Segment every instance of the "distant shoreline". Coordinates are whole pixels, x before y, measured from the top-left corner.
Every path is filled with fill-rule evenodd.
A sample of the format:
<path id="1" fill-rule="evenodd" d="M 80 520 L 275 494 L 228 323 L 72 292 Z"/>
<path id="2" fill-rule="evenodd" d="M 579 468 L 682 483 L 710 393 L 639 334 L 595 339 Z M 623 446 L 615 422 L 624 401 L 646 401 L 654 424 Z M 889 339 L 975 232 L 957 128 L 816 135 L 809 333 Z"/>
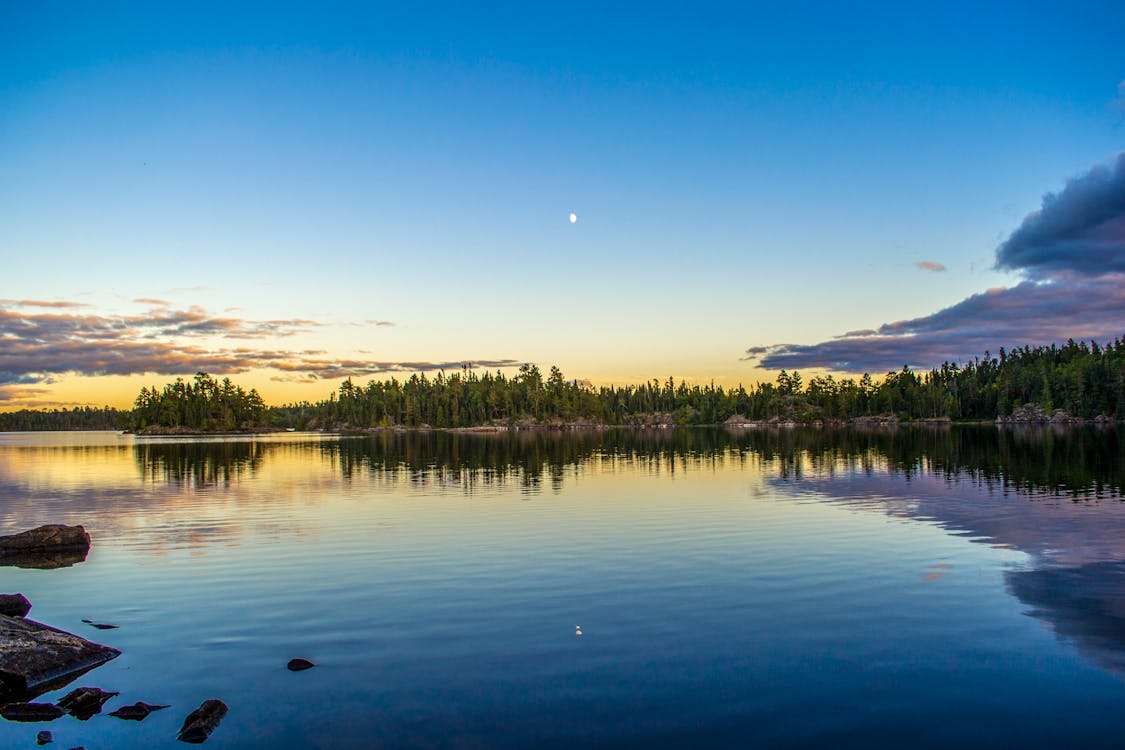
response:
<path id="1" fill-rule="evenodd" d="M 150 428 L 136 432 L 124 431 L 142 437 L 191 437 L 284 434 L 297 431 L 350 436 L 422 433 L 485 434 L 499 434 L 525 432 L 600 432 L 618 430 L 671 430 L 679 428 L 722 428 L 729 429 L 866 428 L 984 426 L 1007 427 L 1045 426 L 1112 426 L 1122 424 L 1122 420 L 1104 418 L 1098 419 L 1016 420 L 1010 419 L 982 420 L 952 420 L 946 417 L 905 420 L 888 417 L 865 417 L 845 420 L 790 421 L 777 419 L 734 421 L 706 424 L 679 424 L 668 422 L 613 424 L 583 422 L 540 424 L 485 425 L 454 427 L 435 427 L 430 425 L 400 426 L 346 427 L 300 430 L 270 427 L 235 430 L 197 430 L 182 428 Z"/>

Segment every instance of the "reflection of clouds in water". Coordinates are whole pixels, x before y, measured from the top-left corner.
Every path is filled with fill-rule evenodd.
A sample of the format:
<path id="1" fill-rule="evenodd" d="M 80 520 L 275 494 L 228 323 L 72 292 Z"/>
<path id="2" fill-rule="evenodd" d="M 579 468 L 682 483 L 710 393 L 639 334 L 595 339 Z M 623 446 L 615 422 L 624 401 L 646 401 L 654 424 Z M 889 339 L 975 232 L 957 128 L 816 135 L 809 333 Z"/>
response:
<path id="1" fill-rule="evenodd" d="M 895 473 L 855 474 L 838 473 L 830 479 L 819 477 L 803 481 L 800 485 L 846 506 L 937 523 L 951 532 L 998 547 L 1013 549 L 1027 553 L 1030 566 L 1005 572 L 1007 587 L 1019 600 L 1029 606 L 1028 614 L 1048 624 L 1059 638 L 1071 641 L 1082 655 L 1109 669 L 1125 674 L 1125 501 L 1077 501 L 1050 496 L 1030 496 L 1006 491 L 973 481 L 959 481 L 932 475 L 906 477 Z M 953 570 L 952 564 L 930 565 L 923 581 L 934 582 Z"/>
<path id="2" fill-rule="evenodd" d="M 1032 608 L 1027 613 L 1048 623 L 1059 638 L 1071 641 L 1083 655 L 1114 671 L 1125 673 L 1125 561 L 1110 561 L 1065 568 L 1040 568 L 1006 572 L 1006 579 L 1010 589 L 1023 602 Z"/>

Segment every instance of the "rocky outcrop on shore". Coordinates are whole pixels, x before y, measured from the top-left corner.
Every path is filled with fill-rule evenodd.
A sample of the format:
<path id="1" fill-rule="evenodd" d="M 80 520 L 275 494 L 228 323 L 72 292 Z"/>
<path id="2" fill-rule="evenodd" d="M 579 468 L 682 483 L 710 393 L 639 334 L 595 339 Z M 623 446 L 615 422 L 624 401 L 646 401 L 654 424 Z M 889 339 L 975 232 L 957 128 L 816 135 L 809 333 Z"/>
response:
<path id="1" fill-rule="evenodd" d="M 1102 415 L 1090 419 L 1074 416 L 1062 409 L 1049 409 L 1041 404 L 1033 403 L 1014 407 L 1010 415 L 1000 417 L 996 419 L 997 424 L 1100 424 L 1118 423 L 1121 421 Z"/>

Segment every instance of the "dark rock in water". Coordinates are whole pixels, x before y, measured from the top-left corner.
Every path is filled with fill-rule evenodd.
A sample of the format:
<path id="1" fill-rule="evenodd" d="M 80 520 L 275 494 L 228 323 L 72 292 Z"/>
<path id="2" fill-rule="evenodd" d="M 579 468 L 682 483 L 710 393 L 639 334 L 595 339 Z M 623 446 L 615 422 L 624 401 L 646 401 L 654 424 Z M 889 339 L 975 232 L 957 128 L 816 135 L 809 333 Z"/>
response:
<path id="1" fill-rule="evenodd" d="M 69 693 L 58 701 L 57 705 L 69 714 L 80 720 L 86 720 L 101 712 L 103 705 L 111 698 L 119 694 L 118 692 L 107 692 L 95 687 L 79 687 Z"/>
<path id="2" fill-rule="evenodd" d="M 90 546 L 90 536 L 82 526 L 70 526 L 51 524 L 13 535 L 0 536 L 0 555 L 40 551 L 51 551 L 65 549 L 79 549 L 88 551 Z"/>
<path id="3" fill-rule="evenodd" d="M 120 626 L 114 624 L 104 623 L 100 623 L 87 619 L 82 619 L 82 622 L 90 625 L 95 628 L 100 629 L 116 629 Z"/>
<path id="4" fill-rule="evenodd" d="M 26 699 L 31 696 L 64 685 L 76 676 L 118 656 L 120 651 L 31 620 L 0 615 L 0 701 Z"/>
<path id="5" fill-rule="evenodd" d="M 149 704 L 139 701 L 134 704 L 121 707 L 107 715 L 126 720 L 142 721 L 153 711 L 164 709 L 170 707 L 167 705 L 161 705 Z"/>
<path id="6" fill-rule="evenodd" d="M 177 739 L 184 742 L 195 744 L 203 743 L 219 724 L 228 711 L 226 704 L 216 699 L 208 699 L 186 718 L 181 729 L 178 734 Z"/>
<path id="7" fill-rule="evenodd" d="M 38 732 L 36 739 L 38 745 L 45 745 L 53 742 L 53 736 L 51 732 L 46 730 Z"/>
<path id="8" fill-rule="evenodd" d="M 90 547 L 90 537 L 82 526 L 46 525 L 31 530 L 10 536 L 0 536 L 0 565 L 10 565 L 29 568 L 50 568 L 65 567 L 85 560 Z"/>
<path id="9" fill-rule="evenodd" d="M 0 614 L 15 617 L 25 617 L 31 609 L 31 605 L 28 599 L 21 594 L 17 593 L 15 594 L 0 594 Z"/>
<path id="10" fill-rule="evenodd" d="M 0 716 L 10 721 L 21 722 L 34 722 L 51 721 L 64 715 L 63 710 L 51 703 L 11 703 L 0 708 Z"/>
<path id="11" fill-rule="evenodd" d="M 303 658 L 294 658 L 288 662 L 287 667 L 290 671 L 302 671 L 314 667 L 315 663 Z"/>

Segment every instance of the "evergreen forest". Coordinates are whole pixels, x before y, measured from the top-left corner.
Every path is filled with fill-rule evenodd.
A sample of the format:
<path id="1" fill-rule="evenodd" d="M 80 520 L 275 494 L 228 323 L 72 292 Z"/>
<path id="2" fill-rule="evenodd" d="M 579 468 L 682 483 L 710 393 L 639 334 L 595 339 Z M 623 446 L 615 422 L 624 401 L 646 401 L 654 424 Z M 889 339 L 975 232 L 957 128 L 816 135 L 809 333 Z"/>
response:
<path id="1" fill-rule="evenodd" d="M 44 411 L 25 410 L 0 414 L 0 430 L 123 429 L 143 430 L 228 431 L 288 428 L 338 430 L 426 426 L 436 428 L 523 425 L 599 424 L 618 426 L 657 424 L 705 425 L 739 421 L 828 422 L 883 419 L 977 421 L 1004 419 L 1125 419 L 1125 343 L 1119 339 L 1107 345 L 1069 340 L 1065 345 L 1022 347 L 983 356 L 961 365 L 948 362 L 922 373 L 906 367 L 879 378 L 817 375 L 806 378 L 799 372 L 781 370 L 774 380 L 747 388 L 655 380 L 633 385 L 593 387 L 568 378 L 555 366 L 545 376 L 536 364 L 524 364 L 514 376 L 464 367 L 459 371 L 370 381 L 362 386 L 348 379 L 321 401 L 267 407 L 258 392 L 200 372 L 190 381 L 179 379 L 160 388 L 142 388 L 131 411 L 85 408 Z"/>

